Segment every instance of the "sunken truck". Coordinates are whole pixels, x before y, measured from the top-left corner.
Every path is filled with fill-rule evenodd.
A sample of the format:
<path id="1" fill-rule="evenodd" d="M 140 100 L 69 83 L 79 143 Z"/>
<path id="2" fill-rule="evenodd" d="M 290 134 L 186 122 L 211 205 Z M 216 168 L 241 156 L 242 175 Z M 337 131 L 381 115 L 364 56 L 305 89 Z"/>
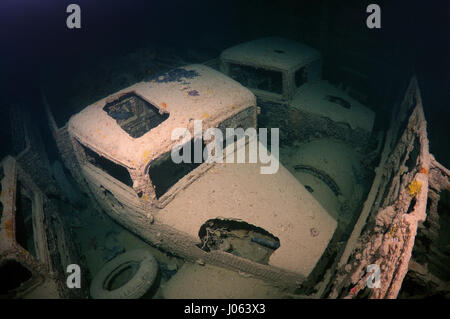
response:
<path id="1" fill-rule="evenodd" d="M 304 141 L 312 138 L 330 136 L 358 147 L 363 147 L 368 144 L 374 125 L 375 113 L 340 89 L 322 79 L 322 56 L 319 51 L 299 42 L 278 37 L 268 37 L 247 42 L 233 46 L 223 51 L 220 56 L 220 70 L 251 90 L 257 96 L 257 103 L 261 108 L 261 113 L 257 122 L 264 127 L 279 127 L 281 144 L 291 144 L 295 141 Z"/>
<path id="2" fill-rule="evenodd" d="M 299 286 L 314 268 L 326 249 L 336 229 L 336 221 L 295 177 L 281 163 L 274 174 L 261 174 L 262 162 L 238 164 L 227 161 L 204 161 L 200 163 L 174 163 L 170 153 L 180 142 L 180 138 L 172 139 L 173 131 L 180 128 L 188 131 L 192 137 L 186 149 L 207 143 L 204 132 L 211 128 L 217 128 L 226 135 L 226 128 L 256 129 L 258 108 L 254 94 L 235 80 L 205 65 L 190 65 L 171 70 L 159 76 L 144 80 L 96 102 L 71 117 L 67 124 L 58 128 L 49 115 L 55 137 L 64 162 L 80 185 L 109 216 L 151 244 L 193 262 L 214 264 L 257 277 L 280 286 L 295 288 Z M 236 140 L 223 147 L 223 154 L 214 154 L 219 157 L 243 151 L 249 153 L 249 140 L 246 135 L 236 134 Z M 195 133 L 195 122 L 202 120 L 203 138 Z M 266 147 L 258 141 L 258 149 Z"/>
<path id="3" fill-rule="evenodd" d="M 242 44 L 224 51 L 220 59 L 176 69 L 130 86 L 85 108 L 82 103 L 72 103 L 77 110 L 70 120 L 61 113 L 70 101 L 48 101 L 44 93 L 43 98 L 53 135 L 66 166 L 83 189 L 94 199 L 93 204 L 149 243 L 199 264 L 211 263 L 257 277 L 280 286 L 295 288 L 294 298 L 392 298 L 414 296 L 419 289 L 424 296 L 448 295 L 448 250 L 445 245 L 448 231 L 445 221 L 450 187 L 450 171 L 439 163 L 429 152 L 425 118 L 417 79 L 402 83 L 396 100 L 389 102 L 391 109 L 388 128 L 373 132 L 374 113 L 320 78 L 321 55 L 311 48 L 289 40 L 270 38 Z M 317 160 L 299 157 L 303 162 L 280 166 L 276 174 L 260 174 L 261 163 L 243 164 L 207 162 L 176 166 L 170 159 L 171 149 L 180 141 L 170 139 L 173 128 L 184 128 L 193 133 L 196 120 L 203 120 L 202 133 L 210 128 L 234 128 L 279 127 L 281 144 L 300 142 L 303 155 L 313 148 L 313 143 L 323 140 L 335 140 L 374 158 L 377 164 L 370 166 L 369 190 L 359 200 L 354 219 L 347 224 L 348 234 L 339 234 L 340 219 L 325 204 L 337 197 L 344 198 L 342 213 L 346 211 L 348 200 L 342 195 L 359 193 L 344 186 L 352 172 L 348 170 L 349 155 L 345 161 L 339 161 L 341 176 L 334 176 L 330 166 L 319 166 L 327 157 L 332 159 L 337 147 L 331 147 Z M 225 148 L 224 155 L 242 149 L 242 138 Z M 302 181 L 306 175 L 294 176 L 297 166 L 311 175 L 308 185 Z M 364 146 L 378 135 L 376 149 L 369 152 Z M 331 190 L 321 199 L 319 185 L 325 182 Z M 380 276 L 377 283 L 373 283 L 370 270 L 378 267 Z M 209 65 L 224 72 L 219 73 L 204 65 Z M 58 95 L 60 88 L 51 92 Z"/>

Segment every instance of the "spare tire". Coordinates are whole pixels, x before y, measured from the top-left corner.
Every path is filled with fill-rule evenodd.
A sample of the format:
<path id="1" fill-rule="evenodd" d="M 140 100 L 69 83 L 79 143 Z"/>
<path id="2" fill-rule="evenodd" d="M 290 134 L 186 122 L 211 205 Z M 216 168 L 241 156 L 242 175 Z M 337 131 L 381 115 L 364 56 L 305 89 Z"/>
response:
<path id="1" fill-rule="evenodd" d="M 148 250 L 142 249 L 136 249 L 122 254 L 107 262 L 94 278 L 90 286 L 90 294 L 93 299 L 136 299 L 142 297 L 152 286 L 156 278 L 158 271 L 158 263 L 152 254 Z"/>

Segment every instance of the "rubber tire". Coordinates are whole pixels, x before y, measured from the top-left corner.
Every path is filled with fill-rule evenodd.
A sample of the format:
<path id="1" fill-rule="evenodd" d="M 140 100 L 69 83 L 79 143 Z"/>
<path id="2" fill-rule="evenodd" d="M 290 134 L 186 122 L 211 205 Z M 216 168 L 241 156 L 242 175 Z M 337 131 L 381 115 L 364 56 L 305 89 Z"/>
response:
<path id="1" fill-rule="evenodd" d="M 104 266 L 94 278 L 90 286 L 90 294 L 93 299 L 137 299 L 143 296 L 152 286 L 156 278 L 158 271 L 158 263 L 152 254 L 148 250 L 142 249 L 131 250 L 118 256 L 105 264 Z M 107 290 L 105 287 L 105 283 L 109 278 L 111 274 L 121 267 L 126 266 L 130 262 L 139 263 L 138 269 L 132 278 L 124 285 L 114 290 Z"/>

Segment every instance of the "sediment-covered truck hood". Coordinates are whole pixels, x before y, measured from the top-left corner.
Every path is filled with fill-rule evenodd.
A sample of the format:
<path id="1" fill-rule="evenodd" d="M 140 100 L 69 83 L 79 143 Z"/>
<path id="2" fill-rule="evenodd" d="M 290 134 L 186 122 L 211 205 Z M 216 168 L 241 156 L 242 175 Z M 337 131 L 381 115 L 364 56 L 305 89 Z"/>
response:
<path id="1" fill-rule="evenodd" d="M 337 223 L 290 172 L 280 164 L 278 172 L 274 174 L 260 174 L 261 163 L 252 164 L 218 163 L 186 189 L 182 191 L 162 210 L 154 217 L 159 221 L 200 240 L 199 235 L 200 227 L 210 219 L 228 219 L 239 220 L 264 229 L 280 239 L 280 246 L 270 257 L 269 264 L 306 276 L 311 272 L 327 246 L 336 228 Z"/>
<path id="2" fill-rule="evenodd" d="M 239 44 L 225 50 L 221 54 L 221 60 L 259 67 L 263 66 L 287 71 L 294 70 L 315 60 L 320 59 L 321 56 L 320 52 L 308 46 L 295 41 L 278 37 L 268 37 Z"/>
<path id="3" fill-rule="evenodd" d="M 99 101 L 87 107 L 79 113 L 70 118 L 68 126 L 70 134 L 99 153 L 115 160 L 130 168 L 139 168 L 148 164 L 152 159 L 170 150 L 178 141 L 171 141 L 172 131 L 176 128 L 192 128 L 194 120 L 203 120 L 203 128 L 207 128 L 209 123 L 231 116 L 250 106 L 256 105 L 256 98 L 250 90 L 223 74 L 203 65 L 190 65 L 167 72 L 158 77 L 141 82 L 122 90 Z M 126 93 L 134 93 L 156 107 L 162 112 L 170 114 L 168 119 L 138 138 L 133 138 L 119 126 L 114 118 L 108 115 L 103 109 L 107 103 Z"/>
<path id="4" fill-rule="evenodd" d="M 341 90 L 333 86 L 326 81 L 320 80 L 306 83 L 299 88 L 291 102 L 291 106 L 298 108 L 306 112 L 329 118 L 334 122 L 347 124 L 353 129 L 359 128 L 368 132 L 372 131 L 375 118 L 375 113 L 371 110 L 357 101 Z M 327 96 L 331 96 L 341 98 L 350 103 L 350 108 L 343 107 L 337 103 L 327 100 Z"/>

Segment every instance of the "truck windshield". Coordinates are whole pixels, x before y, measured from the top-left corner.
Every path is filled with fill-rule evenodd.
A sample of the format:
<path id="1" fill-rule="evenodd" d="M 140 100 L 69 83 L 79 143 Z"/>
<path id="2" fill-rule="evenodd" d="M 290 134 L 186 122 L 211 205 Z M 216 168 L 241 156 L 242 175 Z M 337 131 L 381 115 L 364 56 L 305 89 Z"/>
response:
<path id="1" fill-rule="evenodd" d="M 155 189 L 156 196 L 158 199 L 180 180 L 202 164 L 203 163 L 195 163 L 194 152 L 194 147 L 198 148 L 201 147 L 202 153 L 209 142 L 202 139 L 197 138 L 192 140 L 184 145 L 183 150 L 190 153 L 190 162 L 186 163 L 182 162 L 177 164 L 172 160 L 170 151 L 162 155 L 149 164 L 148 174 Z M 256 127 L 256 106 L 250 106 L 242 111 L 226 119 L 217 126 L 222 131 L 224 139 L 223 142 L 223 148 L 226 148 L 226 128 L 240 128 L 243 130 Z M 238 132 L 234 139 L 237 140 L 245 136 L 241 134 Z M 181 149 L 179 155 L 183 156 Z M 207 161 L 204 157 L 202 161 Z"/>
<path id="2" fill-rule="evenodd" d="M 229 74 L 232 78 L 240 83 L 246 87 L 270 92 L 278 94 L 282 94 L 282 73 L 278 71 L 264 69 L 262 68 L 257 68 L 252 66 L 235 64 L 231 63 L 229 66 Z"/>
<path id="3" fill-rule="evenodd" d="M 201 146 L 202 153 L 205 147 L 205 143 L 200 139 L 192 139 L 191 141 L 185 144 L 178 154 L 183 157 L 183 151 L 190 152 L 190 158 L 189 162 L 175 163 L 172 159 L 170 151 L 161 156 L 152 162 L 149 167 L 149 176 L 155 189 L 156 198 L 159 198 L 163 195 L 174 185 L 185 176 L 203 163 L 195 163 L 194 158 L 194 148 Z M 202 159 L 203 162 L 205 159 Z"/>
<path id="4" fill-rule="evenodd" d="M 299 69 L 295 72 L 295 84 L 297 88 L 301 86 L 305 83 L 307 82 L 307 76 L 306 67 L 303 67 Z"/>

